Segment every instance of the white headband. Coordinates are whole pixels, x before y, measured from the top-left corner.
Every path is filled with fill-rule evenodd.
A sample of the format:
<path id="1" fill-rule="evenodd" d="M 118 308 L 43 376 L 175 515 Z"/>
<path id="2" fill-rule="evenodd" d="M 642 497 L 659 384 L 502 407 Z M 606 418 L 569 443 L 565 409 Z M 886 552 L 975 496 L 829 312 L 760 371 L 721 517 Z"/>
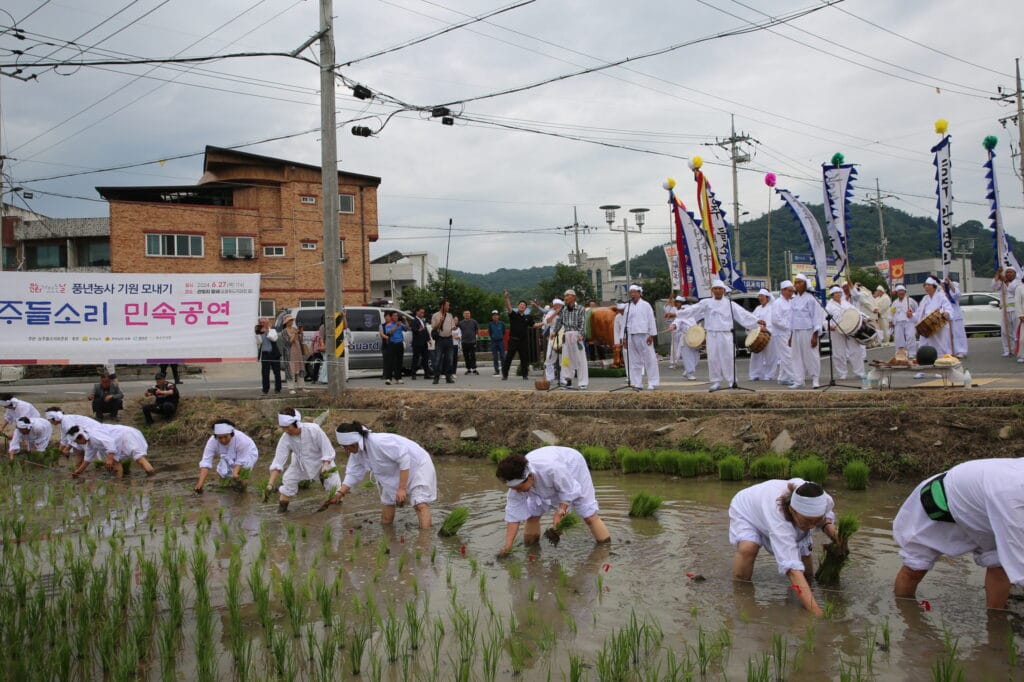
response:
<path id="1" fill-rule="evenodd" d="M 79 428 L 78 433 L 73 437 L 75 441 L 80 437 L 84 438 L 84 440 L 88 442 L 91 439 L 88 433 L 84 428 Z"/>
<path id="2" fill-rule="evenodd" d="M 13 404 L 13 399 L 11 400 L 0 400 L 0 406 L 7 407 L 11 407 Z"/>
<path id="3" fill-rule="evenodd" d="M 642 293 L 643 291 L 642 287 L 638 285 L 634 284 L 629 287 L 629 291 L 637 291 Z"/>
<path id="4" fill-rule="evenodd" d="M 64 414 L 61 410 L 55 409 L 48 409 L 45 413 L 48 419 L 60 421 L 64 418 Z"/>
<path id="5" fill-rule="evenodd" d="M 809 282 L 808 278 L 803 274 L 801 273 L 796 275 L 794 279 L 797 281 L 802 281 L 806 283 L 810 283 Z"/>
<path id="6" fill-rule="evenodd" d="M 213 425 L 213 431 L 214 435 L 228 435 L 233 434 L 234 428 L 230 424 L 218 422 Z"/>
<path id="7" fill-rule="evenodd" d="M 532 472 L 528 464 L 524 469 L 523 476 L 518 479 L 514 479 L 506 481 L 506 485 L 510 488 L 512 488 L 521 484 L 526 481 L 529 476 Z"/>
<path id="8" fill-rule="evenodd" d="M 278 422 L 279 426 L 284 427 L 296 425 L 301 421 L 301 413 L 297 410 L 295 410 L 295 415 L 278 414 Z"/>
<path id="9" fill-rule="evenodd" d="M 925 280 L 925 284 L 929 284 L 937 287 L 939 283 L 933 277 L 929 277 Z"/>
<path id="10" fill-rule="evenodd" d="M 359 444 L 362 438 L 362 434 L 356 430 L 351 432 L 336 432 L 336 439 L 339 445 L 346 446 Z"/>
<path id="11" fill-rule="evenodd" d="M 896 286 L 894 290 L 897 292 L 902 291 L 906 291 L 906 287 L 901 284 Z"/>
<path id="12" fill-rule="evenodd" d="M 16 428 L 21 429 L 30 429 L 32 424 L 31 419 L 23 416 L 18 419 Z"/>
<path id="13" fill-rule="evenodd" d="M 686 300 L 685 297 L 681 296 L 676 296 L 675 299 L 675 301 L 684 302 L 684 304 Z"/>
<path id="14" fill-rule="evenodd" d="M 710 288 L 714 288 L 726 288 L 725 284 L 721 279 L 716 279 L 711 282 Z"/>
<path id="15" fill-rule="evenodd" d="M 558 305 L 564 305 L 564 301 L 558 298 L 556 298 L 551 301 L 551 306 Z"/>
<path id="16" fill-rule="evenodd" d="M 790 505 L 791 509 L 808 518 L 816 518 L 824 516 L 827 511 L 827 497 L 824 493 L 820 496 L 812 497 L 803 496 L 794 492 L 791 498 Z"/>
<path id="17" fill-rule="evenodd" d="M 841 287 L 837 286 L 834 286 L 829 289 L 829 296 L 833 295 L 837 293 L 843 293 L 843 291 Z"/>
<path id="18" fill-rule="evenodd" d="M 788 288 L 793 288 L 793 283 L 789 280 L 784 280 L 780 285 L 780 290 Z"/>
<path id="19" fill-rule="evenodd" d="M 762 295 L 767 297 L 771 297 L 771 293 L 766 289 L 763 288 L 758 291 L 758 295 Z"/>

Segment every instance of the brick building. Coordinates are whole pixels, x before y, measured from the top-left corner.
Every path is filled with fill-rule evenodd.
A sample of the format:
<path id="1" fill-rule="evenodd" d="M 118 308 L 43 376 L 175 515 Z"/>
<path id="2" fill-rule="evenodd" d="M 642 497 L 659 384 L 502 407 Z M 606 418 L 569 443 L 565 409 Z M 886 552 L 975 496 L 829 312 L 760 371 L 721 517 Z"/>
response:
<path id="1" fill-rule="evenodd" d="M 203 176 L 195 186 L 97 187 L 110 206 L 110 256 L 112 272 L 169 273 L 261 273 L 260 315 L 270 316 L 282 307 L 322 304 L 324 298 L 321 188 L 320 167 L 210 146 L 205 151 Z M 369 243 L 378 239 L 377 189 L 381 178 L 339 171 L 339 218 L 344 296 L 345 304 L 363 304 L 370 295 Z"/>

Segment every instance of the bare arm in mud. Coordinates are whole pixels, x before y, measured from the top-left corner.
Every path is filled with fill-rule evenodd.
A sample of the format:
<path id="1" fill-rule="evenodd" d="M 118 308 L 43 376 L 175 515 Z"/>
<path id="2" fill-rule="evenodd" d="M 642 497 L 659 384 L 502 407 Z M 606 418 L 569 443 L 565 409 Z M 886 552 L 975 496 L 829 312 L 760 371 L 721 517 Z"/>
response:
<path id="1" fill-rule="evenodd" d="M 504 546 L 502 548 L 498 553 L 499 558 L 508 554 L 511 550 L 519 529 L 520 524 L 517 522 L 510 522 L 506 524 L 506 534 Z"/>
<path id="2" fill-rule="evenodd" d="M 404 506 L 407 496 L 407 490 L 410 471 L 409 469 L 402 469 L 399 473 L 399 481 L 396 493 L 396 502 L 397 506 Z"/>
<path id="3" fill-rule="evenodd" d="M 814 597 L 804 572 L 796 569 L 792 569 L 786 572 L 792 587 L 797 594 L 799 600 L 802 606 L 816 617 L 823 617 L 823 612 Z"/>

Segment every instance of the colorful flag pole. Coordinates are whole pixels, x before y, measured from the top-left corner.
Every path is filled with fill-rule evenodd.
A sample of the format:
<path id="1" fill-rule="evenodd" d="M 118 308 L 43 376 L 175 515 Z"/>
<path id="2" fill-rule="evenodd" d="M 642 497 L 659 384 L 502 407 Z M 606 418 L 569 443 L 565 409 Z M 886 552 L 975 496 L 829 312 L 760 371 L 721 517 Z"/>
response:
<path id="1" fill-rule="evenodd" d="M 675 179 L 669 178 L 662 186 L 669 191 L 669 204 L 671 208 L 675 227 L 677 244 L 684 284 L 683 296 L 693 295 L 699 298 L 705 298 L 711 295 L 710 284 L 712 277 L 712 252 L 702 231 L 681 200 L 674 195 Z"/>
<path id="2" fill-rule="evenodd" d="M 776 192 L 791 211 L 803 228 L 805 236 L 811 249 L 815 265 L 816 289 L 819 294 L 826 290 L 826 283 L 827 263 L 826 248 L 821 228 L 813 214 L 799 199 L 788 190 L 776 188 Z"/>
<path id="3" fill-rule="evenodd" d="M 944 119 L 940 119 L 935 122 L 935 129 L 936 133 L 943 136 L 940 142 L 931 149 L 934 155 L 933 164 L 936 168 L 937 221 L 943 279 L 948 278 L 951 265 L 953 261 L 953 203 L 951 165 L 951 152 L 950 137 L 947 133 L 949 123 Z M 966 282 L 961 285 L 966 287 Z"/>
<path id="4" fill-rule="evenodd" d="M 732 259 L 730 243 L 728 234 L 729 228 L 725 215 L 707 179 L 700 170 L 703 162 L 700 156 L 693 156 L 689 164 L 694 176 L 697 186 L 698 207 L 704 232 L 707 236 L 712 258 L 712 273 L 737 290 L 747 292 L 742 276 Z"/>
<path id="5" fill-rule="evenodd" d="M 850 262 L 848 244 L 848 217 L 853 191 L 852 182 L 858 173 L 852 164 L 844 164 L 844 155 L 837 152 L 831 159 L 831 165 L 822 163 L 823 175 L 823 184 L 826 224 L 837 266 L 836 281 L 840 281 Z"/>

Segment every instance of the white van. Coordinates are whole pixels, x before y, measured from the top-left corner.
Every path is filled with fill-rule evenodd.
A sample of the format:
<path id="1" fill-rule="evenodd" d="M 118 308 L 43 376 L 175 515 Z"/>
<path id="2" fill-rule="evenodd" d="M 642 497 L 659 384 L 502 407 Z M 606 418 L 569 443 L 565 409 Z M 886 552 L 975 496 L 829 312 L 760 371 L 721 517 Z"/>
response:
<path id="1" fill-rule="evenodd" d="M 350 331 L 349 362 L 349 369 L 383 369 L 382 342 L 380 333 L 385 313 L 398 312 L 408 325 L 412 319 L 411 315 L 395 308 L 386 308 L 366 306 L 345 306 L 348 327 Z M 324 321 L 325 308 L 302 307 L 289 311 L 295 316 L 297 325 L 303 327 L 304 341 L 311 348 L 314 335 Z M 411 366 L 412 348 L 411 344 L 412 334 L 407 330 L 404 335 L 404 367 L 407 372 Z M 333 333 L 333 319 L 326 332 Z"/>

